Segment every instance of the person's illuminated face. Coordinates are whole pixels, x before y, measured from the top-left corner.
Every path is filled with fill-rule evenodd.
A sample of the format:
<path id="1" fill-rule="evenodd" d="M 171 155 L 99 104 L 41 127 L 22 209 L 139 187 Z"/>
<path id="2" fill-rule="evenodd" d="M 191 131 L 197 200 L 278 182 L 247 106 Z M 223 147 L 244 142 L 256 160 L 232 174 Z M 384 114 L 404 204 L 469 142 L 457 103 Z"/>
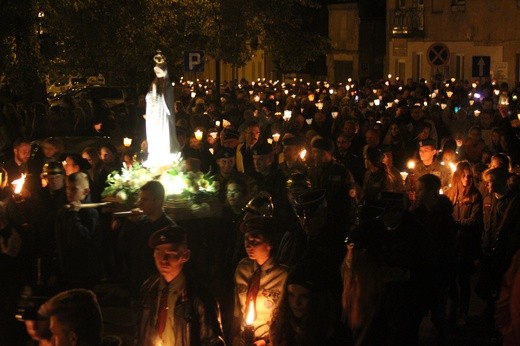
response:
<path id="1" fill-rule="evenodd" d="M 169 243 L 165 244 L 157 245 L 154 250 L 154 258 L 155 264 L 159 272 L 168 282 L 175 278 L 182 270 L 184 263 L 187 262 L 190 256 L 190 250 L 188 250 L 186 244 L 180 243 Z"/>
<path id="2" fill-rule="evenodd" d="M 48 158 L 54 157 L 58 152 L 58 149 L 53 145 L 48 143 L 44 143 L 46 144 L 43 144 L 42 149 L 45 157 Z"/>
<path id="3" fill-rule="evenodd" d="M 235 163 L 236 161 L 235 157 L 225 158 L 224 157 L 216 160 L 216 162 L 219 167 L 220 173 L 224 176 L 229 176 L 233 171 L 235 167 Z"/>
<path id="4" fill-rule="evenodd" d="M 17 162 L 21 164 L 22 163 L 27 163 L 30 157 L 31 151 L 31 147 L 29 144 L 23 143 L 18 147 L 14 149 L 14 155 Z"/>
<path id="5" fill-rule="evenodd" d="M 254 126 L 247 128 L 247 129 L 245 133 L 245 142 L 246 146 L 250 147 L 254 145 L 258 142 L 260 135 L 260 128 L 255 126 Z"/>
<path id="6" fill-rule="evenodd" d="M 436 151 L 432 146 L 426 145 L 428 146 L 424 146 L 420 147 L 419 152 L 420 158 L 423 163 L 428 165 L 431 164 L 436 153 Z"/>
<path id="7" fill-rule="evenodd" d="M 245 249 L 249 259 L 257 261 L 259 264 L 263 264 L 270 256 L 270 254 L 272 247 L 268 242 L 266 242 L 265 238 L 261 235 L 251 234 L 250 232 L 245 234 L 244 243 Z"/>
<path id="8" fill-rule="evenodd" d="M 103 162 L 108 163 L 110 163 L 114 161 L 115 160 L 115 156 L 113 152 L 107 148 L 103 147 L 102 147 L 100 151 L 100 158 Z"/>
<path id="9" fill-rule="evenodd" d="M 68 180 L 67 178 L 66 183 L 66 190 L 67 200 L 70 202 L 79 201 L 83 201 L 88 194 L 89 192 L 88 188 L 86 188 L 82 186 L 78 183 L 73 183 Z"/>
<path id="10" fill-rule="evenodd" d="M 486 175 L 484 175 L 484 181 L 486 186 L 489 193 L 500 193 L 502 190 L 502 184 L 501 184 L 497 181 L 496 177 L 490 174 Z"/>
<path id="11" fill-rule="evenodd" d="M 298 158 L 300 151 L 298 147 L 299 146 L 295 146 L 291 145 L 289 146 L 284 146 L 283 151 L 285 161 L 290 162 L 296 162 Z"/>
<path id="12" fill-rule="evenodd" d="M 332 153 L 328 151 L 316 148 L 312 148 L 311 154 L 314 161 L 316 165 L 325 164 L 326 164 L 332 161 Z"/>
<path id="13" fill-rule="evenodd" d="M 52 191 L 56 191 L 64 187 L 65 185 L 65 176 L 62 174 L 50 174 L 46 176 L 45 175 L 46 182 L 47 180 L 47 185 L 48 189 Z"/>
<path id="14" fill-rule="evenodd" d="M 397 136 L 399 133 L 399 126 L 396 124 L 392 124 L 390 127 L 391 135 L 393 136 Z"/>
<path id="15" fill-rule="evenodd" d="M 253 162 L 255 169 L 256 172 L 261 173 L 268 171 L 270 168 L 274 158 L 272 154 L 267 154 L 263 155 L 253 155 Z"/>
<path id="16" fill-rule="evenodd" d="M 245 196 L 243 192 L 240 187 L 237 184 L 231 183 L 227 185 L 226 193 L 226 197 L 228 202 L 231 207 L 235 207 L 240 208 L 244 206 L 246 201 L 244 200 Z"/>
<path id="17" fill-rule="evenodd" d="M 151 193 L 153 192 L 148 191 L 144 190 L 146 191 L 140 191 L 139 194 L 139 207 L 144 213 L 144 214 L 149 216 L 158 213 L 161 209 L 162 211 L 162 202 L 159 198 L 155 198 L 155 196 Z"/>
<path id="18" fill-rule="evenodd" d="M 461 177 L 461 182 L 462 186 L 466 187 L 471 185 L 473 177 L 470 171 L 466 169 L 462 172 Z"/>
<path id="19" fill-rule="evenodd" d="M 289 284 L 287 287 L 288 299 L 289 305 L 292 312 L 295 317 L 299 319 L 305 318 L 308 316 L 309 312 L 310 293 L 309 289 L 297 284 Z"/>

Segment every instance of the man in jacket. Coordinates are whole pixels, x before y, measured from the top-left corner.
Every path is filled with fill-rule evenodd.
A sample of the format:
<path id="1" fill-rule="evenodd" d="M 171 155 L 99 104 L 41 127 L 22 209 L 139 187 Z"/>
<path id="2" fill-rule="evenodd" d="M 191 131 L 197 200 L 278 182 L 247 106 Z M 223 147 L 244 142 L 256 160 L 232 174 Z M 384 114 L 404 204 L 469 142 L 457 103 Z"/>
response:
<path id="1" fill-rule="evenodd" d="M 218 320 L 218 308 L 216 302 L 201 285 L 197 283 L 184 267 L 190 258 L 191 253 L 187 245 L 186 231 L 179 226 L 171 225 L 153 233 L 149 239 L 149 246 L 154 249 L 154 260 L 159 273 L 152 276 L 143 284 L 141 305 L 139 315 L 137 345 L 224 345 L 221 327 Z"/>

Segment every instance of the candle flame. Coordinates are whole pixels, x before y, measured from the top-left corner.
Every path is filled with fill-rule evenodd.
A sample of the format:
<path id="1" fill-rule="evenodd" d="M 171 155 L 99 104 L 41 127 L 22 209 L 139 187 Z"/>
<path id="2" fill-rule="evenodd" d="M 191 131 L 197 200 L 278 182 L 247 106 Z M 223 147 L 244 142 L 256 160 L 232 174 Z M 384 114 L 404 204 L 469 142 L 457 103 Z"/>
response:
<path id="1" fill-rule="evenodd" d="M 246 325 L 250 326 L 253 324 L 255 316 L 254 302 L 251 300 L 248 307 L 248 311 L 246 319 Z"/>
<path id="2" fill-rule="evenodd" d="M 198 141 L 202 140 L 203 134 L 203 132 L 199 129 L 197 129 L 194 133 L 195 137 Z"/>
<path id="3" fill-rule="evenodd" d="M 304 160 L 307 153 L 307 151 L 308 150 L 304 149 L 300 152 L 300 157 L 303 161 Z"/>
<path id="4" fill-rule="evenodd" d="M 20 194 L 22 190 L 25 180 L 26 175 L 27 174 L 23 173 L 21 174 L 21 178 L 17 179 L 12 182 L 12 185 L 14 185 L 14 193 L 16 194 Z"/>
<path id="5" fill-rule="evenodd" d="M 409 162 L 408 160 L 407 167 L 409 170 L 413 170 L 415 167 L 415 161 L 411 160 Z"/>
<path id="6" fill-rule="evenodd" d="M 457 168 L 456 166 L 457 165 L 452 162 L 451 161 L 448 165 L 452 171 L 453 172 L 455 172 Z"/>

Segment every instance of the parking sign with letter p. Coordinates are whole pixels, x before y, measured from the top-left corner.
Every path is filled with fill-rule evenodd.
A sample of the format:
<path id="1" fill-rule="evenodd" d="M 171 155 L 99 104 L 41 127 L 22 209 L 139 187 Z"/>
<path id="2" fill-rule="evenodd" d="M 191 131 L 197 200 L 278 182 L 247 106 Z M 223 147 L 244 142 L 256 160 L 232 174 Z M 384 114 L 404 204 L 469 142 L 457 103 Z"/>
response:
<path id="1" fill-rule="evenodd" d="M 184 70 L 187 72 L 203 72 L 204 70 L 204 51 L 202 50 L 198 50 L 196 51 L 185 51 L 184 54 Z"/>

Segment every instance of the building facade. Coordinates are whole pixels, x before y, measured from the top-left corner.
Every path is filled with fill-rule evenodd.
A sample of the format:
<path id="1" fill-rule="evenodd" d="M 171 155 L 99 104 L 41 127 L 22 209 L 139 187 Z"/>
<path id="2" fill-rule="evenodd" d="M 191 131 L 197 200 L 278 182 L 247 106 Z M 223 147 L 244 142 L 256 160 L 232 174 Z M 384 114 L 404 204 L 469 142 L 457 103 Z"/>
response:
<path id="1" fill-rule="evenodd" d="M 516 20 L 520 12 L 520 1 L 458 0 L 388 0 L 387 5 L 388 43 L 386 67 L 388 73 L 404 79 L 411 78 L 416 81 L 422 78 L 429 80 L 445 80 L 453 77 L 462 80 L 485 80 L 491 78 L 517 85 L 520 79 L 520 21 Z"/>

